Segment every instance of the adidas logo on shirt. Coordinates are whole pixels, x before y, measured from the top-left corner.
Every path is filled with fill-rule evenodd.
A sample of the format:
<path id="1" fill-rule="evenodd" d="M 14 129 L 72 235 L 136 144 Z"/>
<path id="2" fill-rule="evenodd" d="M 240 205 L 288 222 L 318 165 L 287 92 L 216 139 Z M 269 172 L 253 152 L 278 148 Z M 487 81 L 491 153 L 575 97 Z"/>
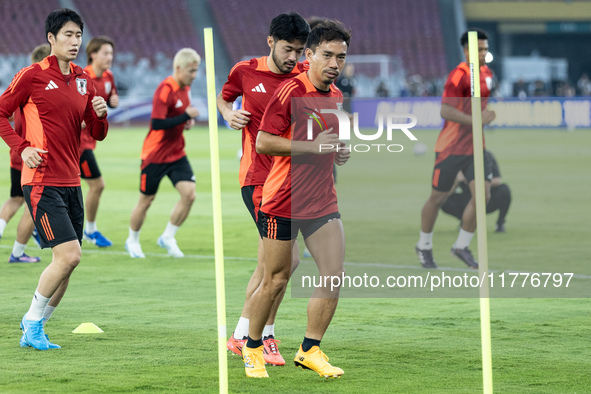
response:
<path id="1" fill-rule="evenodd" d="M 266 91 L 262 83 L 259 83 L 256 87 L 251 90 L 254 91 L 259 92 L 266 93 Z"/>
<path id="2" fill-rule="evenodd" d="M 46 90 L 57 89 L 58 87 L 53 80 L 50 80 L 50 81 L 45 89 Z"/>
<path id="3" fill-rule="evenodd" d="M 175 103 L 175 108 L 183 107 L 182 106 L 183 104 L 181 100 L 179 99 L 178 98 L 176 105 Z"/>

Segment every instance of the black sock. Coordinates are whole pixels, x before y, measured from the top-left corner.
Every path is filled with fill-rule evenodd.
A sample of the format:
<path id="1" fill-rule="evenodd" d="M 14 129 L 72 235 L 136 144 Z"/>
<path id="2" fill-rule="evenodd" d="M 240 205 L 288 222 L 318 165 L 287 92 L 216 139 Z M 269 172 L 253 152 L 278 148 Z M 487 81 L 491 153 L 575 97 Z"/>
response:
<path id="1" fill-rule="evenodd" d="M 261 346 L 263 346 L 263 342 L 262 338 L 258 340 L 254 340 L 249 336 L 247 340 L 246 346 L 249 348 L 257 348 Z"/>
<path id="2" fill-rule="evenodd" d="M 313 346 L 319 346 L 321 341 L 319 340 L 312 339 L 305 337 L 304 336 L 304 340 L 302 344 L 302 350 L 305 352 L 309 351 Z"/>

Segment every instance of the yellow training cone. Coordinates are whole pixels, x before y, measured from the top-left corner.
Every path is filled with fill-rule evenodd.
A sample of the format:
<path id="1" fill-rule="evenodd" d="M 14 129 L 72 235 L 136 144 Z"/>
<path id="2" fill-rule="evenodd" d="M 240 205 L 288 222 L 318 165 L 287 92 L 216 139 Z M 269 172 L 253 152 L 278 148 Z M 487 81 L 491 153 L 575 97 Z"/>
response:
<path id="1" fill-rule="evenodd" d="M 102 330 L 97 326 L 93 323 L 81 323 L 74 331 L 73 329 L 73 333 L 93 334 L 96 333 L 103 333 L 103 330 Z"/>

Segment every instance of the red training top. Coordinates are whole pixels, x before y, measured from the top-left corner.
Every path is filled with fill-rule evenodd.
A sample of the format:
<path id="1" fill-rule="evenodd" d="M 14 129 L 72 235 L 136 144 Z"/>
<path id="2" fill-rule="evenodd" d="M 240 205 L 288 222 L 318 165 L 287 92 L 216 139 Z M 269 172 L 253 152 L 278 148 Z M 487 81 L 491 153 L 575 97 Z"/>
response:
<path id="1" fill-rule="evenodd" d="M 242 108 L 251 113 L 249 122 L 242 131 L 242 147 L 243 155 L 241 159 L 239 174 L 240 187 L 264 184 L 272 165 L 273 157 L 256 153 L 255 145 L 261 121 L 266 107 L 273 94 L 281 83 L 309 69 L 308 63 L 297 63 L 292 72 L 284 74 L 276 74 L 269 69 L 267 63 L 268 56 L 266 56 L 237 63 L 232 69 L 222 90 L 222 98 L 229 103 L 236 100 L 238 96 L 243 96 Z"/>
<path id="2" fill-rule="evenodd" d="M 89 65 L 83 69 L 92 79 L 96 90 L 95 94 L 103 98 L 108 103 L 112 94 L 117 94 L 114 77 L 110 70 L 106 70 L 101 77 L 97 77 L 91 65 Z M 90 135 L 85 127 L 82 131 L 80 149 L 80 154 L 85 150 L 94 150 L 96 146 L 96 140 L 90 136 Z"/>
<path id="3" fill-rule="evenodd" d="M 261 206 L 260 210 L 268 215 L 296 219 L 312 219 L 321 217 L 338 211 L 336 191 L 334 187 L 333 168 L 335 153 L 321 155 L 317 154 L 307 154 L 295 156 L 276 156 L 264 186 Z M 262 131 L 294 140 L 308 140 L 306 116 L 310 108 L 339 109 L 342 104 L 342 92 L 332 83 L 328 92 L 318 91 L 305 72 L 299 75 L 281 84 L 274 94 L 267 107 L 260 126 Z M 326 115 L 323 131 L 332 127 L 337 133 L 338 123 L 336 115 Z M 317 127 L 313 127 L 313 140 L 322 131 Z M 292 98 L 300 98 L 297 104 L 292 104 Z M 292 113 L 292 105 L 297 109 L 298 113 Z M 292 115 L 296 121 L 292 125 Z"/>
<path id="4" fill-rule="evenodd" d="M 446 120 L 436 143 L 435 152 L 440 153 L 437 157 L 436 164 L 451 155 L 473 155 L 473 146 L 472 129 L 471 125 L 465 125 Z M 442 104 L 448 104 L 467 114 L 471 114 L 471 94 L 470 69 L 467 63 L 463 62 L 456 67 L 449 75 L 445 84 L 442 100 Z M 482 109 L 486 108 L 487 99 L 485 98 L 489 97 L 492 86 L 492 71 L 485 65 L 480 67 L 480 77 L 481 97 L 484 99 L 481 101 Z"/>
<path id="5" fill-rule="evenodd" d="M 0 136 L 19 156 L 28 145 L 48 151 L 48 154 L 41 154 L 43 161 L 38 167 L 33 169 L 23 166 L 22 170 L 21 185 L 35 185 L 67 187 L 80 185 L 79 158 L 81 123 L 85 122 L 90 133 L 96 140 L 102 140 L 106 137 L 108 129 L 107 118 L 98 118 L 92 106 L 92 100 L 95 96 L 95 88 L 89 76 L 77 65 L 70 63 L 70 74 L 66 75 L 62 74 L 56 56 L 49 56 L 43 60 L 19 71 L 0 98 Z M 24 139 L 11 127 L 7 118 L 20 108 L 22 112 L 22 125 L 25 135 Z"/>
<path id="6" fill-rule="evenodd" d="M 141 153 L 142 165 L 142 169 L 152 163 L 169 163 L 177 161 L 186 155 L 184 149 L 185 143 L 183 134 L 184 126 L 184 122 L 170 129 L 160 130 L 153 130 L 151 123 L 149 132 L 145 139 Z M 153 98 L 152 119 L 165 119 L 177 116 L 183 114 L 190 103 L 190 87 L 187 86 L 181 89 L 177 82 L 170 75 L 160 84 L 156 90 Z"/>

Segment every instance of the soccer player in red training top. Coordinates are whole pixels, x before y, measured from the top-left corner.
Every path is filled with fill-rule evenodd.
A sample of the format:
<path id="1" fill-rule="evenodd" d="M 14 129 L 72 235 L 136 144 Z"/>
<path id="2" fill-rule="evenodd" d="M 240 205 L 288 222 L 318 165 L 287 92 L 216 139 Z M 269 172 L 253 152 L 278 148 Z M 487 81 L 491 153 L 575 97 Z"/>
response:
<path id="1" fill-rule="evenodd" d="M 476 227 L 474 167 L 473 153 L 472 120 L 470 109 L 471 92 L 468 43 L 468 32 L 464 32 L 460 40 L 467 61 L 457 66 L 449 75 L 446 82 L 442 99 L 441 115 L 445 122 L 435 147 L 436 154 L 431 194 L 422 209 L 420 238 L 415 250 L 423 267 L 428 268 L 437 268 L 432 252 L 433 228 L 440 208 L 444 203 L 459 171 L 463 172 L 467 180 L 472 198 L 463 212 L 462 223 L 457 239 L 450 252 L 470 267 L 477 269 L 478 264 L 468 247 L 473 237 Z M 485 57 L 488 52 L 488 37 L 484 31 L 478 30 L 478 51 L 479 55 L 481 96 L 486 99 L 490 94 L 492 83 L 492 72 L 485 64 Z M 495 118 L 495 113 L 485 108 L 487 100 L 482 100 L 482 125 L 490 124 Z M 490 197 L 490 182 L 492 175 L 490 165 L 485 161 L 485 176 L 486 202 Z"/>
<path id="2" fill-rule="evenodd" d="M 244 153 L 241 159 L 239 177 L 243 200 L 256 225 L 263 186 L 273 162 L 273 157 L 256 153 L 255 144 L 262 116 L 268 103 L 279 84 L 307 70 L 307 63 L 297 63 L 303 52 L 310 29 L 307 23 L 299 14 L 293 12 L 288 14 L 280 14 L 271 21 L 270 30 L 267 43 L 271 49 L 270 55 L 241 62 L 235 65 L 217 98 L 218 109 L 233 129 L 242 130 L 242 149 Z M 247 286 L 245 303 L 236 328 L 227 343 L 228 349 L 240 355 L 248 334 L 250 311 L 250 300 L 253 293 L 262 281 L 263 273 L 263 248 L 262 235 L 259 234 L 258 264 Z M 274 319 L 284 294 L 279 295 L 264 329 L 263 336 L 265 362 L 275 365 L 284 365 L 285 361 L 279 352 L 274 330 Z M 292 273 L 299 263 L 299 251 L 296 242 L 293 249 Z M 243 98 L 243 109 L 232 110 L 232 104 L 241 94 Z"/>
<path id="3" fill-rule="evenodd" d="M 96 141 L 84 127 L 81 135 L 80 158 L 80 168 L 81 178 L 85 179 L 89 187 L 86 198 L 85 209 L 86 220 L 85 222 L 84 239 L 91 242 L 100 247 L 110 247 L 113 243 L 97 230 L 96 218 L 100 200 L 105 184 L 93 151 L 96 147 Z M 97 96 L 103 97 L 109 107 L 116 108 L 119 103 L 119 97 L 116 90 L 113 74 L 109 69 L 112 63 L 114 44 L 112 40 L 104 36 L 99 36 L 91 39 L 86 46 L 87 60 L 88 65 L 84 70 L 93 80 Z"/>
<path id="4" fill-rule="evenodd" d="M 145 258 L 139 239 L 141 227 L 145 219 L 147 211 L 155 197 L 160 181 L 167 175 L 181 196 L 180 200 L 174 207 L 164 233 L 156 240 L 160 247 L 167 249 L 169 255 L 180 258 L 185 256 L 177 244 L 175 237 L 177 231 L 188 215 L 196 196 L 195 189 L 195 177 L 184 150 L 184 141 L 183 130 L 191 128 L 194 124 L 194 118 L 199 115 L 198 109 L 190 105 L 190 87 L 196 76 L 201 59 L 197 52 L 188 47 L 177 51 L 173 61 L 173 75 L 166 78 L 158 87 L 154 95 L 150 129 L 144 143 L 141 155 L 140 197 L 138 203 L 132 212 L 128 237 L 124 246 L 132 258 Z"/>
<path id="5" fill-rule="evenodd" d="M 25 198 L 40 235 L 42 247 L 52 247 L 53 260 L 42 273 L 29 310 L 20 322 L 22 330 L 21 347 L 31 346 L 40 350 L 60 347 L 49 342 L 44 332 L 43 322 L 48 319 L 66 291 L 71 274 L 80 261 L 84 215 L 79 172 L 79 153 L 81 125 L 84 120 L 91 135 L 98 140 L 104 139 L 108 131 L 107 114 L 107 105 L 102 97 L 95 96 L 92 80 L 81 68 L 72 62 L 77 56 L 82 41 L 83 23 L 78 13 L 68 9 L 58 9 L 49 14 L 45 23 L 46 38 L 51 46 L 51 56 L 20 71 L 0 98 L 0 135 L 10 147 L 20 153 L 24 163 L 21 182 Z M 21 138 L 10 126 L 7 118 L 20 106 L 26 138 Z"/>
<path id="6" fill-rule="evenodd" d="M 0 210 L 0 239 L 7 223 L 14 215 L 25 201 L 21 185 L 22 160 L 19 154 L 14 150 L 10 148 L 10 154 L 11 190 L 10 199 L 5 202 Z M 28 208 L 26 206 L 17 227 L 17 233 L 12 252 L 8 263 L 31 263 L 40 261 L 40 257 L 30 257 L 24 253 L 27 242 L 35 230 L 35 226 Z M 31 54 L 31 60 L 33 64 L 41 61 L 50 54 L 51 49 L 49 44 L 43 44 L 36 47 Z M 19 107 L 14 114 L 14 119 L 15 131 L 21 138 L 25 137 L 22 122 L 21 112 Z M 40 237 L 36 232 L 35 242 L 38 243 L 37 237 Z"/>
<path id="7" fill-rule="evenodd" d="M 259 227 L 263 235 L 264 251 L 264 274 L 262 283 L 253 294 L 251 300 L 252 306 L 248 339 L 242 351 L 246 375 L 250 377 L 268 377 L 265 367 L 262 338 L 263 330 L 275 300 L 285 289 L 291 274 L 292 248 L 298 233 L 301 229 L 306 244 L 315 260 L 321 275 L 342 275 L 345 249 L 344 232 L 338 209 L 332 171 L 334 162 L 341 165 L 348 160 L 350 152 L 344 148 L 335 154 L 340 142 L 331 127 L 337 124 L 335 117 L 320 134 L 317 129 L 313 141 L 306 141 L 305 122 L 297 122 L 292 126 L 293 105 L 292 98 L 304 98 L 312 109 L 330 102 L 333 111 L 342 105 L 342 93 L 332 84 L 343 69 L 351 35 L 340 22 L 326 21 L 313 29 L 308 38 L 305 54 L 310 66 L 309 71 L 287 81 L 278 87 L 267 107 L 262 120 L 256 143 L 256 152 L 276 156 L 263 189 L 262 203 L 259 214 Z M 344 371 L 328 363 L 328 358 L 319 348 L 320 342 L 333 316 L 337 306 L 339 289 L 330 290 L 318 286 L 308 304 L 308 323 L 304 340 L 296 354 L 294 361 L 297 366 L 312 370 L 325 377 L 340 377 Z M 296 171 L 292 164 L 304 162 Z"/>

